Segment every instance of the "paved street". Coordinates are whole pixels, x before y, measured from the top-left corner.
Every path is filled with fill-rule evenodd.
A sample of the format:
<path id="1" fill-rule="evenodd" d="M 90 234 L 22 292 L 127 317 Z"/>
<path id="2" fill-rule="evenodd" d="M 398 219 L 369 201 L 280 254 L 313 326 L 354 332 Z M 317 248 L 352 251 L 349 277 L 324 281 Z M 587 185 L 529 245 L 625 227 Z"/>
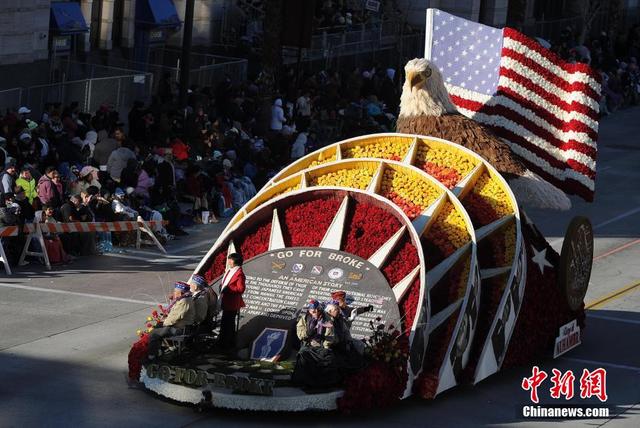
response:
<path id="1" fill-rule="evenodd" d="M 519 415 L 521 406 L 528 403 L 528 393 L 520 388 L 521 378 L 532 375 L 530 366 L 502 372 L 477 385 L 457 388 L 430 402 L 410 398 L 395 408 L 366 417 L 317 416 L 218 411 L 200 414 L 187 407 L 160 400 L 148 393 L 127 387 L 125 380 L 128 350 L 151 305 L 164 299 L 175 279 L 186 279 L 224 227 L 220 224 L 194 227 L 190 236 L 171 242 L 166 257 L 151 249 L 80 259 L 71 265 L 49 271 L 33 263 L 17 270 L 14 276 L 0 278 L 0 427 L 85 426 L 277 426 L 321 425 L 458 427 L 486 425 L 542 427 L 556 425 L 559 421 L 535 422 L 523 420 Z M 541 361 L 541 368 L 573 369 L 579 376 L 583 368 L 605 367 L 608 372 L 608 403 L 617 417 L 609 420 L 577 420 L 560 422 L 565 427 L 581 426 L 640 427 L 640 213 L 640 108 L 619 112 L 601 122 L 596 201 L 590 205 L 574 199 L 574 208 L 568 213 L 527 212 L 559 251 L 565 229 L 574 215 L 590 216 L 596 235 L 594 270 L 586 301 L 590 307 L 583 346 L 556 360 Z M 547 390 L 541 390 L 541 403 L 552 403 Z M 573 404 L 598 404 L 574 398 Z"/>

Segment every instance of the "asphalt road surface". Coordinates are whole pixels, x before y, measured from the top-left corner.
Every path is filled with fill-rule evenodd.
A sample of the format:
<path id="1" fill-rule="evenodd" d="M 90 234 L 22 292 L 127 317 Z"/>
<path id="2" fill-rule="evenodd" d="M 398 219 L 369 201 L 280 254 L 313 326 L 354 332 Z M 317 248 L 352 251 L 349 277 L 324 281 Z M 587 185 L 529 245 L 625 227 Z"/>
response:
<path id="1" fill-rule="evenodd" d="M 522 406 L 529 404 L 529 394 L 520 387 L 522 378 L 531 375 L 531 366 L 501 372 L 477 385 L 456 388 L 429 402 L 409 398 L 391 409 L 365 416 L 347 417 L 335 414 L 278 414 L 216 410 L 204 413 L 157 398 L 144 391 L 128 387 L 125 381 L 128 351 L 153 302 L 163 301 L 174 280 L 186 279 L 223 228 L 222 224 L 192 228 L 190 236 L 170 243 L 166 257 L 151 249 L 79 259 L 70 266 L 47 271 L 35 263 L 19 269 L 13 275 L 0 277 L 0 427 L 87 426 L 131 427 L 146 426 L 178 427 L 187 426 L 398 426 L 459 427 L 487 425 L 528 427 L 575 426 L 639 427 L 640 420 L 640 167 L 640 108 L 619 112 L 601 122 L 596 201 L 592 205 L 574 199 L 574 209 L 565 213 L 528 211 L 529 215 L 545 234 L 554 247 L 560 249 L 565 229 L 574 215 L 587 215 L 593 223 L 596 237 L 594 267 L 586 302 L 589 307 L 587 325 L 582 346 L 555 360 L 540 361 L 541 369 L 573 370 L 578 378 L 584 369 L 606 368 L 609 418 L 584 420 L 534 421 L 521 418 Z M 577 396 L 568 404 L 598 406 L 598 399 L 582 400 L 576 384 Z M 565 404 L 550 398 L 548 388 L 540 388 L 541 404 Z"/>

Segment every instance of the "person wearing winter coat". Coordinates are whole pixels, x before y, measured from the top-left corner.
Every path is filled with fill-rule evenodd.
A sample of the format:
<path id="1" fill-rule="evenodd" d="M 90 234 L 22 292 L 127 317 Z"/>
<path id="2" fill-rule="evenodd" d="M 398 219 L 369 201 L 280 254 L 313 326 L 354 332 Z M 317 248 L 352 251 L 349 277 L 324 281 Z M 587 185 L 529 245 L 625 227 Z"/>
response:
<path id="1" fill-rule="evenodd" d="M 286 119 L 284 113 L 282 100 L 279 98 L 275 100 L 275 101 L 272 107 L 271 114 L 271 122 L 270 129 L 274 131 L 282 131 L 283 127 L 286 122 Z"/>
<path id="2" fill-rule="evenodd" d="M 291 160 L 296 160 L 302 157 L 306 154 L 307 136 L 307 132 L 300 132 L 292 146 L 291 151 Z"/>
<path id="3" fill-rule="evenodd" d="M 37 190 L 38 196 L 42 204 L 46 204 L 55 209 L 61 205 L 62 203 L 63 188 L 59 172 L 54 167 L 50 166 L 45 170 L 45 174 L 38 180 Z"/>
<path id="4" fill-rule="evenodd" d="M 134 152 L 130 149 L 124 146 L 120 145 L 117 149 L 112 152 L 107 162 L 107 170 L 111 177 L 116 181 L 120 181 L 122 170 L 125 169 L 130 159 L 136 160 L 136 156 Z"/>
<path id="5" fill-rule="evenodd" d="M 140 170 L 138 177 L 137 184 L 135 188 L 135 193 L 141 196 L 147 201 L 150 197 L 150 188 L 154 185 L 155 181 L 154 177 L 155 171 L 155 163 L 152 161 L 145 162 Z"/>
<path id="6" fill-rule="evenodd" d="M 33 204 L 36 197 L 38 197 L 37 188 L 37 184 L 34 178 L 32 177 L 30 169 L 24 166 L 21 171 L 18 179 L 16 179 L 16 186 L 20 186 L 25 192 L 25 196 L 29 202 L 29 204 Z"/>

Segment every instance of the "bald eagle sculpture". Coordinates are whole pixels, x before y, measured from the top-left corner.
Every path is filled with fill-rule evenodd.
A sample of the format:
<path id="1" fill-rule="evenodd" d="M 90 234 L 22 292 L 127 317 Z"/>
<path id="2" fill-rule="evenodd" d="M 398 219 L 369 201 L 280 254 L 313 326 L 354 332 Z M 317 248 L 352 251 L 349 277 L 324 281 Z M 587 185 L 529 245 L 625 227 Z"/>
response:
<path id="1" fill-rule="evenodd" d="M 405 80 L 400 102 L 400 112 L 397 122 L 397 132 L 416 134 L 441 138 L 463 146 L 482 156 L 502 174 L 508 182 L 519 203 L 533 207 L 563 210 L 569 209 L 572 205 L 565 193 L 526 168 L 517 155 L 513 153 L 508 145 L 484 126 L 459 113 L 451 101 L 439 70 L 434 64 L 423 58 L 408 61 L 405 67 Z"/>

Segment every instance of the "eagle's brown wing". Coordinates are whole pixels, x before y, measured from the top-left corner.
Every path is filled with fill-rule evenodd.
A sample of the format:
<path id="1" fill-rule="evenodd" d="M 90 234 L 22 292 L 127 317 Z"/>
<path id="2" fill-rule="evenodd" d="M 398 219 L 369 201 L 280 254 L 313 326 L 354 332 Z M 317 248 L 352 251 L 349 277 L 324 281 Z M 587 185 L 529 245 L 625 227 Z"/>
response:
<path id="1" fill-rule="evenodd" d="M 396 128 L 398 133 L 406 133 L 430 136 L 447 140 L 463 146 L 473 151 L 483 157 L 501 173 L 522 176 L 527 169 L 507 145 L 486 128 L 471 119 L 459 114 L 449 114 L 441 116 L 425 116 L 403 117 L 398 118 Z"/>

